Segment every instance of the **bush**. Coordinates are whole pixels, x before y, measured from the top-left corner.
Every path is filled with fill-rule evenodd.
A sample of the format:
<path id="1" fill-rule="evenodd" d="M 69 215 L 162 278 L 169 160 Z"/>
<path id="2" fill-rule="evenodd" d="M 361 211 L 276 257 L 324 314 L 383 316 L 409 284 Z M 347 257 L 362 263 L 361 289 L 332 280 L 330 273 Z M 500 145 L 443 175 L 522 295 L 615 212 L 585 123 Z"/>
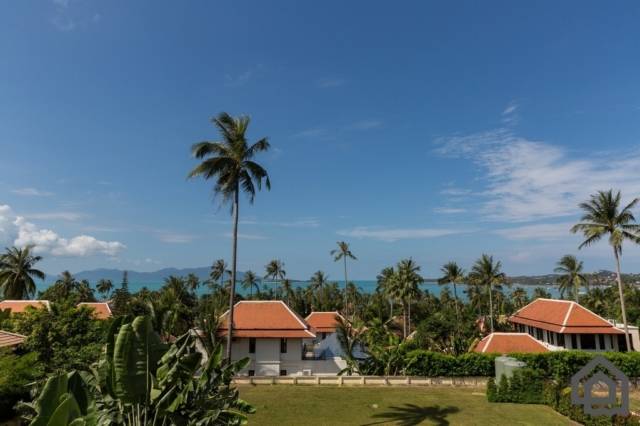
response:
<path id="1" fill-rule="evenodd" d="M 502 375 L 496 388 L 494 378 L 490 379 L 487 389 L 487 398 L 489 402 L 507 402 L 529 404 L 539 404 L 545 402 L 544 393 L 544 379 L 537 371 L 528 368 L 524 368 L 515 371 L 511 378 L 507 378 L 506 375 Z"/>
<path id="2" fill-rule="evenodd" d="M 458 356 L 447 355 L 435 352 L 420 350 L 415 350 L 408 353 L 405 358 L 405 375 L 436 377 L 441 376 L 493 376 L 495 371 L 494 362 L 496 355 L 469 353 Z"/>
<path id="3" fill-rule="evenodd" d="M 0 421 L 11 419 L 17 415 L 14 409 L 15 404 L 21 400 L 29 400 L 29 384 L 43 376 L 41 366 L 37 362 L 37 353 L 30 353 L 21 356 L 8 352 L 2 351 L 0 354 Z"/>

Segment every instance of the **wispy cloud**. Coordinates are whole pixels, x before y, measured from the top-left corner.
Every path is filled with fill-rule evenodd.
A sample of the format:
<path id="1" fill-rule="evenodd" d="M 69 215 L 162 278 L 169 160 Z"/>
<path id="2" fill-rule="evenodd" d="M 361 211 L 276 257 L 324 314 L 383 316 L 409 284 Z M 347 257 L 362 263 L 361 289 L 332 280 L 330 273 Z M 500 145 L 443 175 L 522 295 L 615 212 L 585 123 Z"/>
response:
<path id="1" fill-rule="evenodd" d="M 466 230 L 439 228 L 389 228 L 367 227 L 354 227 L 356 228 L 345 230 L 338 230 L 337 234 L 343 236 L 356 238 L 371 239 L 389 242 L 411 239 L 425 239 L 470 232 Z"/>
<path id="2" fill-rule="evenodd" d="M 512 100 L 503 111 L 502 114 L 502 122 L 506 125 L 514 125 L 518 123 L 519 117 L 517 113 L 519 106 L 519 104 Z"/>
<path id="3" fill-rule="evenodd" d="M 8 205 L 0 205 L 0 244 L 10 244 L 20 247 L 33 244 L 35 253 L 42 253 L 54 256 L 84 257 L 99 254 L 114 256 L 126 248 L 125 244 L 115 241 L 103 241 L 88 235 L 81 235 L 70 238 L 63 237 L 51 229 L 41 228 L 30 222 L 23 216 L 16 215 Z"/>
<path id="4" fill-rule="evenodd" d="M 74 212 L 46 212 L 44 213 L 35 213 L 25 214 L 24 217 L 34 220 L 54 220 L 73 221 L 77 221 L 86 216 L 80 213 Z"/>
<path id="5" fill-rule="evenodd" d="M 439 139 L 437 152 L 442 155 L 469 159 L 479 165 L 485 187 L 479 194 L 483 200 L 480 212 L 485 218 L 502 221 L 519 222 L 563 217 L 579 214 L 578 204 L 597 191 L 611 188 L 620 189 L 625 197 L 631 198 L 640 195 L 640 175 L 637 168 L 640 163 L 640 151 L 607 153 L 592 157 L 582 156 L 558 146 L 543 142 L 530 140 L 517 135 L 508 127 L 491 131 Z"/>
<path id="6" fill-rule="evenodd" d="M 23 188 L 13 189 L 11 192 L 18 195 L 25 196 L 45 197 L 52 196 L 55 194 L 52 192 L 40 190 L 32 187 L 25 187 L 27 188 Z"/>
<path id="7" fill-rule="evenodd" d="M 252 240 L 264 240 L 268 238 L 262 235 L 254 234 L 239 233 L 238 236 L 239 239 Z M 232 238 L 232 233 L 226 233 L 225 232 L 224 237 L 228 238 Z"/>
<path id="8" fill-rule="evenodd" d="M 247 70 L 237 75 L 231 75 L 229 74 L 225 75 L 225 86 L 230 87 L 237 87 L 245 85 L 251 78 L 253 74 L 253 70 Z"/>
<path id="9" fill-rule="evenodd" d="M 268 226 L 282 227 L 289 228 L 315 228 L 320 226 L 320 221 L 316 218 L 311 217 L 307 218 L 294 219 L 289 221 L 262 221 L 247 219 L 239 221 L 239 224 L 253 226 L 251 225 Z M 231 224 L 231 221 L 225 220 L 214 220 L 215 223 L 224 224 Z"/>
<path id="10" fill-rule="evenodd" d="M 468 210 L 464 208 L 439 207 L 433 209 L 434 212 L 442 214 L 455 214 L 464 213 Z"/>
<path id="11" fill-rule="evenodd" d="M 315 127 L 313 128 L 309 128 L 296 133 L 291 136 L 297 138 L 317 138 L 321 137 L 324 138 L 328 136 L 328 132 L 326 129 L 319 127 Z"/>
<path id="12" fill-rule="evenodd" d="M 321 78 L 316 81 L 316 86 L 320 88 L 332 88 L 341 86 L 345 84 L 345 80 L 340 78 Z"/>

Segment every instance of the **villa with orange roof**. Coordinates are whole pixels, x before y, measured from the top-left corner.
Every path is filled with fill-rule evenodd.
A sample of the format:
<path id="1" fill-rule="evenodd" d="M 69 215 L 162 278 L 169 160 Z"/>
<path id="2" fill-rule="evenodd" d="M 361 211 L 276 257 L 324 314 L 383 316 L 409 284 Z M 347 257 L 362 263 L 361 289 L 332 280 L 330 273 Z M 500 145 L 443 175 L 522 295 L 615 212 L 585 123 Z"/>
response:
<path id="1" fill-rule="evenodd" d="M 336 330 L 339 320 L 345 320 L 336 310 L 330 312 L 313 312 L 307 316 L 305 320 L 314 331 L 316 335 L 315 339 L 305 342 L 305 351 L 308 355 L 311 354 L 318 359 L 323 359 L 335 357 L 340 357 L 344 354 L 337 338 Z"/>
<path id="2" fill-rule="evenodd" d="M 474 348 L 474 352 L 480 353 L 510 354 L 515 353 L 539 353 L 548 352 L 549 348 L 545 345 L 526 333 L 508 333 L 494 332 L 484 337 Z"/>
<path id="3" fill-rule="evenodd" d="M 252 361 L 241 374 L 261 376 L 312 375 L 334 375 L 347 365 L 341 358 L 335 357 L 319 359 L 312 353 L 310 354 L 304 350 L 305 342 L 313 341 L 317 336 L 315 330 L 309 324 L 282 301 L 240 301 L 234 305 L 234 317 L 232 355 L 234 361 L 248 356 Z M 228 318 L 229 310 L 221 316 L 217 335 L 222 338 L 229 333 Z"/>
<path id="4" fill-rule="evenodd" d="M 594 351 L 627 351 L 623 328 L 621 324 L 614 323 L 603 318 L 574 301 L 538 298 L 512 315 L 509 319 L 519 333 L 526 333 L 552 350 L 571 349 Z M 632 344 L 631 350 L 640 350 L 640 339 L 637 326 L 628 326 Z"/>
<path id="5" fill-rule="evenodd" d="M 4 310 L 9 309 L 12 314 L 21 313 L 25 312 L 27 308 L 41 309 L 44 308 L 51 310 L 50 302 L 47 300 L 5 300 L 0 302 L 0 310 Z"/>
<path id="6" fill-rule="evenodd" d="M 107 302 L 83 302 L 78 304 L 78 307 L 84 306 L 89 308 L 93 310 L 94 316 L 97 319 L 104 320 L 112 317 L 112 312 Z"/>

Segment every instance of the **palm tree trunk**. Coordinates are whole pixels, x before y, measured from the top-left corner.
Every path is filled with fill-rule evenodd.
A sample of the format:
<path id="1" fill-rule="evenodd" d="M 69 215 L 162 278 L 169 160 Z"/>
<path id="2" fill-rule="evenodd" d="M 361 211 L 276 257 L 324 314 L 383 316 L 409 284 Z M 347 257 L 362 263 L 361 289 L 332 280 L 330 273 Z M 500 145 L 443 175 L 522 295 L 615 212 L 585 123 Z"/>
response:
<path id="1" fill-rule="evenodd" d="M 575 299 L 576 303 L 579 303 L 579 282 L 574 286 L 575 288 Z"/>
<path id="2" fill-rule="evenodd" d="M 492 334 L 494 331 L 493 312 L 492 296 L 492 292 L 491 285 L 488 286 L 489 294 L 490 314 L 489 312 L 490 320 L 490 328 Z"/>
<path id="3" fill-rule="evenodd" d="M 344 296 L 345 312 L 345 316 L 348 316 L 348 299 L 347 288 L 348 284 L 347 271 L 347 267 L 346 254 L 343 258 L 344 262 L 344 269 L 345 283 Z"/>
<path id="4" fill-rule="evenodd" d="M 393 318 L 394 302 L 394 301 L 393 297 L 390 297 L 390 319 Z"/>
<path id="5" fill-rule="evenodd" d="M 622 283 L 621 278 L 621 273 L 620 260 L 618 250 L 614 246 L 614 253 L 616 261 L 616 269 L 618 286 L 621 308 L 622 317 L 624 326 L 626 344 L 627 346 L 627 351 L 631 351 L 631 347 L 628 329 L 624 296 Z"/>
<path id="6" fill-rule="evenodd" d="M 407 335 L 407 315 L 406 302 L 407 301 L 403 300 L 403 338 L 406 339 Z"/>
<path id="7" fill-rule="evenodd" d="M 235 289 L 236 277 L 237 255 L 238 226 L 239 208 L 239 189 L 236 185 L 234 196 L 233 207 L 233 240 L 232 259 L 232 263 L 229 304 L 228 334 L 227 338 L 226 357 L 227 361 L 231 362 L 231 354 L 234 310 Z"/>
<path id="8" fill-rule="evenodd" d="M 409 297 L 408 304 L 408 326 L 407 330 L 408 336 L 411 332 L 411 300 Z"/>
<path id="9" fill-rule="evenodd" d="M 452 282 L 454 291 L 454 296 L 455 302 L 454 300 L 455 305 L 456 319 L 456 338 L 459 333 L 460 324 L 459 311 L 458 300 L 456 284 L 455 282 Z M 455 350 L 455 343 L 454 345 L 454 352 Z"/>

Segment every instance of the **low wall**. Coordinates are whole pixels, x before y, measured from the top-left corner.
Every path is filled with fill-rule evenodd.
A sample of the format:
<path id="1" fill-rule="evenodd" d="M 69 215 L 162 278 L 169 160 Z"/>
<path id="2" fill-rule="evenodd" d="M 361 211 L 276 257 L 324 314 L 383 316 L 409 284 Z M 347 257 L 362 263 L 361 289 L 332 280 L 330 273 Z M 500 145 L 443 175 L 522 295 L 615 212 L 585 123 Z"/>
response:
<path id="1" fill-rule="evenodd" d="M 350 386 L 443 386 L 466 387 L 486 387 L 489 377 L 421 377 L 399 376 L 279 376 L 275 377 L 269 376 L 239 376 L 234 378 L 234 383 L 238 385 L 317 385 Z"/>

